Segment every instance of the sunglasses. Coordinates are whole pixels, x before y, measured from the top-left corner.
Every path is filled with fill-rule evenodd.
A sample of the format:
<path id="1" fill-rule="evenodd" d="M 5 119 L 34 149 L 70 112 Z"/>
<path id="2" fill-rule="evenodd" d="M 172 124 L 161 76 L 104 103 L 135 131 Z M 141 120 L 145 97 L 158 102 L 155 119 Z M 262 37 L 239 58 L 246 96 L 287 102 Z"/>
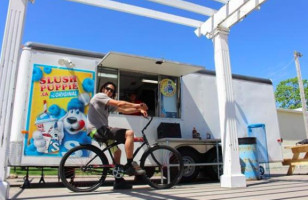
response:
<path id="1" fill-rule="evenodd" d="M 111 92 L 114 93 L 114 89 L 107 87 L 105 87 L 106 90 Z"/>

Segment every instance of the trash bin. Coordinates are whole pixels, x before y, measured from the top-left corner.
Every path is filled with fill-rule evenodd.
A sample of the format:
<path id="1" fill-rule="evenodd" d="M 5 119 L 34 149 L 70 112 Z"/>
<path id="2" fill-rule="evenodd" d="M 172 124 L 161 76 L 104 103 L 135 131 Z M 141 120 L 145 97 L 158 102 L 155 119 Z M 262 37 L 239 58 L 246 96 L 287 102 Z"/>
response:
<path id="1" fill-rule="evenodd" d="M 246 180 L 255 180 L 260 178 L 260 172 L 257 151 L 257 142 L 255 137 L 246 137 L 244 138 L 238 138 L 239 144 L 239 153 L 241 169 L 242 173 L 246 176 Z"/>
<path id="2" fill-rule="evenodd" d="M 270 172 L 269 161 L 268 148 L 267 141 L 265 124 L 259 123 L 261 124 L 252 124 L 248 125 L 248 137 L 256 137 L 257 141 L 257 149 L 258 159 L 260 170 L 260 178 L 266 178 L 264 179 L 270 178 Z"/>

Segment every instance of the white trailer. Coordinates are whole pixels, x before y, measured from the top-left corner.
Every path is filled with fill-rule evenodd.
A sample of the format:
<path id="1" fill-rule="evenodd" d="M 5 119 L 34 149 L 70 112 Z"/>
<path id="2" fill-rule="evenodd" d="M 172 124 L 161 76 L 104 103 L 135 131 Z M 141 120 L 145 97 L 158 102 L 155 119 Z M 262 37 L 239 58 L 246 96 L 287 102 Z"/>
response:
<path id="1" fill-rule="evenodd" d="M 91 96 L 98 91 L 101 85 L 107 81 L 113 81 L 117 86 L 118 99 L 126 99 L 131 92 L 136 93 L 139 98 L 149 106 L 149 114 L 155 116 L 153 121 L 147 131 L 147 135 L 151 143 L 167 143 L 178 149 L 184 156 L 185 162 L 191 164 L 186 167 L 185 180 L 193 180 L 202 168 L 199 163 L 212 163 L 219 165 L 218 144 L 220 140 L 220 134 L 215 73 L 201 67 L 163 60 L 111 52 L 107 54 L 96 53 L 47 45 L 32 43 L 27 43 L 23 48 L 19 65 L 11 133 L 9 159 L 9 166 L 22 166 L 57 167 L 63 154 L 69 149 L 81 143 L 88 142 L 85 131 L 85 116 L 87 112 L 87 104 Z M 265 123 L 269 162 L 282 161 L 280 136 L 272 84 L 270 80 L 237 75 L 233 75 L 233 83 L 236 108 L 236 121 L 238 128 L 238 137 L 246 137 L 248 124 Z M 136 135 L 140 137 L 140 132 L 148 120 L 140 116 L 112 113 L 109 120 L 110 126 L 134 129 Z M 212 177 L 217 177 L 218 167 L 214 165 L 205 167 Z M 202 140 L 192 139 L 192 131 L 194 127 L 199 132 Z M 44 132 L 44 138 L 36 138 L 36 132 Z M 161 123 L 167 123 L 165 128 L 159 129 Z M 162 138 L 158 138 L 158 131 L 162 131 Z M 70 119 L 72 123 L 67 123 Z"/>

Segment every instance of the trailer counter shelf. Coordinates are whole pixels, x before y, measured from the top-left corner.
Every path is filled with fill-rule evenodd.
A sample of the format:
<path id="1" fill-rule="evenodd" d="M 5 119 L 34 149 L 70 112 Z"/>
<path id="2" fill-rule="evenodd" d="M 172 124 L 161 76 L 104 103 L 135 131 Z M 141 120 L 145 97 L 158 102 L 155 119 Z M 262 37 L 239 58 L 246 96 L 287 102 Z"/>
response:
<path id="1" fill-rule="evenodd" d="M 178 150 L 182 154 L 184 162 L 184 170 L 183 181 L 189 181 L 193 180 L 198 176 L 200 171 L 203 171 L 206 176 L 215 180 L 219 180 L 220 175 L 222 175 L 223 165 L 222 158 L 221 149 L 220 145 L 221 141 L 220 139 L 195 139 L 173 138 L 161 138 L 156 141 L 160 144 L 164 144 L 172 147 Z"/>

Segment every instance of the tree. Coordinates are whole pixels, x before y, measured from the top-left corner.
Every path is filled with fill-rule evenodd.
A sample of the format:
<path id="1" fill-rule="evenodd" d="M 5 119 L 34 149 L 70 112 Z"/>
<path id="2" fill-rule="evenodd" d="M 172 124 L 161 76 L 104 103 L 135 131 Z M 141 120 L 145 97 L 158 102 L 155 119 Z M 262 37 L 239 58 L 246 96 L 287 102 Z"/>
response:
<path id="1" fill-rule="evenodd" d="M 276 102 L 277 106 L 280 108 L 290 109 L 294 109 L 302 107 L 301 104 L 301 100 L 300 96 L 298 80 L 296 76 L 295 78 L 288 79 L 280 82 L 276 88 L 275 94 Z M 303 80 L 306 101 L 308 98 L 308 80 Z M 307 105 L 307 100 L 306 103 Z"/>

